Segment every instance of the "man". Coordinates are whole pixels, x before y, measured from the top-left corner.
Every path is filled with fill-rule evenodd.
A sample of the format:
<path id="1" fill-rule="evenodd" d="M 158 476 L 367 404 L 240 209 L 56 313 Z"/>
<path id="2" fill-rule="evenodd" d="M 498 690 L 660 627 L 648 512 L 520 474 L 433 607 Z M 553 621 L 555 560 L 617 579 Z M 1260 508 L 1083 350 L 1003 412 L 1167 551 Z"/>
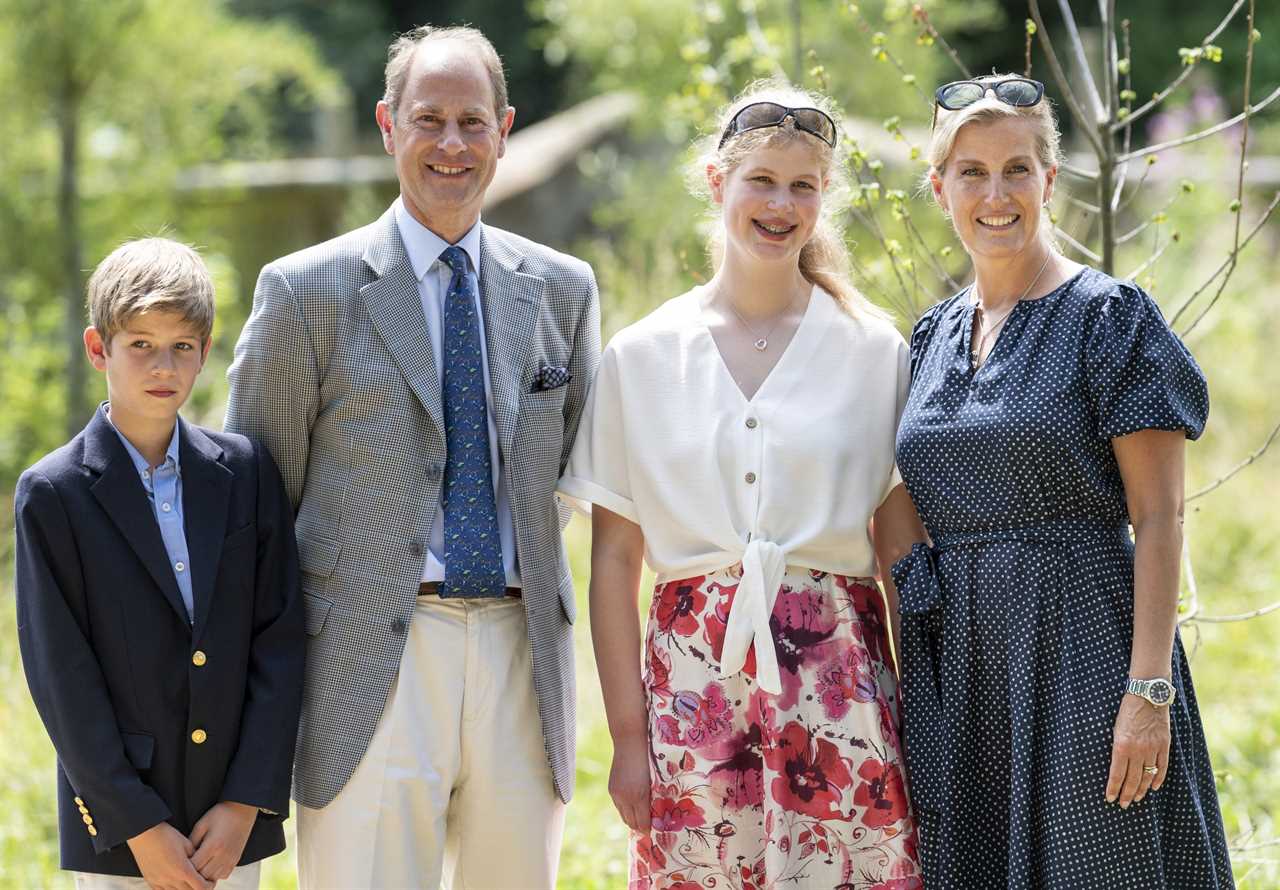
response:
<path id="1" fill-rule="evenodd" d="M 264 267 L 231 370 L 227 428 L 262 438 L 275 456 L 296 511 L 308 637 L 306 686 L 295 768 L 301 886 L 462 888 L 554 887 L 564 809 L 573 788 L 574 694 L 572 628 L 576 607 L 560 533 L 568 513 L 553 497 L 600 354 L 596 282 L 587 264 L 480 222 L 480 209 L 513 122 L 500 60 L 489 41 L 475 29 L 421 27 L 392 43 L 376 119 L 400 181 L 400 197 L 375 223 Z"/>

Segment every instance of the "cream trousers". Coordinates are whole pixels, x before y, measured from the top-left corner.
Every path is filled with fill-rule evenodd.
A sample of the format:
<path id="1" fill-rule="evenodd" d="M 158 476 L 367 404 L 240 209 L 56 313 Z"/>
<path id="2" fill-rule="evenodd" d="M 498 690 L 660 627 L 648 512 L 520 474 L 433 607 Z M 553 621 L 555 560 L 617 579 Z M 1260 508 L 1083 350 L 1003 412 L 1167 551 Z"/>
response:
<path id="1" fill-rule="evenodd" d="M 299 882 L 301 890 L 325 888 L 410 888 L 467 890 L 553 890 L 565 817 L 546 757 L 533 685 L 530 646 L 523 602 L 518 598 L 460 599 L 430 595 L 418 599 L 398 674 L 368 749 L 349 782 L 324 809 L 297 806 Z"/>

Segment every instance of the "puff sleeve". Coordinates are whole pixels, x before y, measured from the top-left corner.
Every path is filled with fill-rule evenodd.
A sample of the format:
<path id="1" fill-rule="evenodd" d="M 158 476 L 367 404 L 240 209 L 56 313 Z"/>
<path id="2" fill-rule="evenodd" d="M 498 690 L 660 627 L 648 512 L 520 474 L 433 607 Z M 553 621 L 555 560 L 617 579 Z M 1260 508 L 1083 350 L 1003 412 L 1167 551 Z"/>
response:
<path id="1" fill-rule="evenodd" d="M 632 495 L 627 427 L 618 350 L 613 343 L 604 351 L 599 369 L 588 396 L 567 466 L 558 486 L 559 493 L 573 500 L 580 509 L 589 512 L 588 504 L 596 504 L 637 524 L 640 520 Z"/>
<path id="2" fill-rule="evenodd" d="M 1206 379 L 1189 351 L 1167 324 L 1155 302 L 1139 286 L 1120 281 L 1093 309 L 1085 356 L 1085 384 L 1097 417 L 1099 436 L 1111 439 L 1144 429 L 1183 430 L 1193 440 L 1200 436 L 1207 420 L 1209 405 Z"/>

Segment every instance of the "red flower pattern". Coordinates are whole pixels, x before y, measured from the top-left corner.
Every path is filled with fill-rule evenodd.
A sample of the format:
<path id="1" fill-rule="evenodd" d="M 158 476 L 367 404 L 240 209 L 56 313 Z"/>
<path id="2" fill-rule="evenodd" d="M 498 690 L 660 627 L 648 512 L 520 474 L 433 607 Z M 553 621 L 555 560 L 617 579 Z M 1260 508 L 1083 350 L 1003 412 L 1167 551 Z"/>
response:
<path id="1" fill-rule="evenodd" d="M 890 665 L 878 590 L 868 582 L 817 572 L 788 573 L 771 618 L 784 693 L 770 696 L 756 686 L 754 648 L 743 672 L 728 678 L 718 674 L 725 629 L 737 590 L 738 574 L 732 571 L 663 584 L 655 589 L 644 662 L 652 760 L 658 765 L 651 800 L 652 830 L 633 837 L 630 890 L 758 890 L 786 886 L 847 886 L 859 890 L 922 890 L 914 827 L 906 805 L 896 727 L 896 681 Z"/>
<path id="2" fill-rule="evenodd" d="M 864 780 L 854 792 L 854 802 L 865 809 L 860 820 L 869 827 L 882 828 L 894 824 L 907 816 L 908 807 L 904 781 L 898 765 L 869 758 L 858 768 L 858 775 Z"/>

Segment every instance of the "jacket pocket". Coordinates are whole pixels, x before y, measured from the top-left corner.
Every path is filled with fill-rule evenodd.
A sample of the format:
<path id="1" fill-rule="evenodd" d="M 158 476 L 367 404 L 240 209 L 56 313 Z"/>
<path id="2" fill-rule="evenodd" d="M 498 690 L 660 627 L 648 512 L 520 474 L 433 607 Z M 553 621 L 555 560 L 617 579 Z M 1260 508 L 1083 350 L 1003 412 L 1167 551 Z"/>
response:
<path id="1" fill-rule="evenodd" d="M 154 753 L 155 740 L 152 735 L 144 733 L 122 732 L 121 736 L 127 758 L 134 767 L 140 771 L 150 769 Z"/>
<path id="2" fill-rule="evenodd" d="M 313 637 L 319 635 L 322 630 L 333 603 L 328 599 L 304 591 L 305 631 L 307 635 Z"/>

